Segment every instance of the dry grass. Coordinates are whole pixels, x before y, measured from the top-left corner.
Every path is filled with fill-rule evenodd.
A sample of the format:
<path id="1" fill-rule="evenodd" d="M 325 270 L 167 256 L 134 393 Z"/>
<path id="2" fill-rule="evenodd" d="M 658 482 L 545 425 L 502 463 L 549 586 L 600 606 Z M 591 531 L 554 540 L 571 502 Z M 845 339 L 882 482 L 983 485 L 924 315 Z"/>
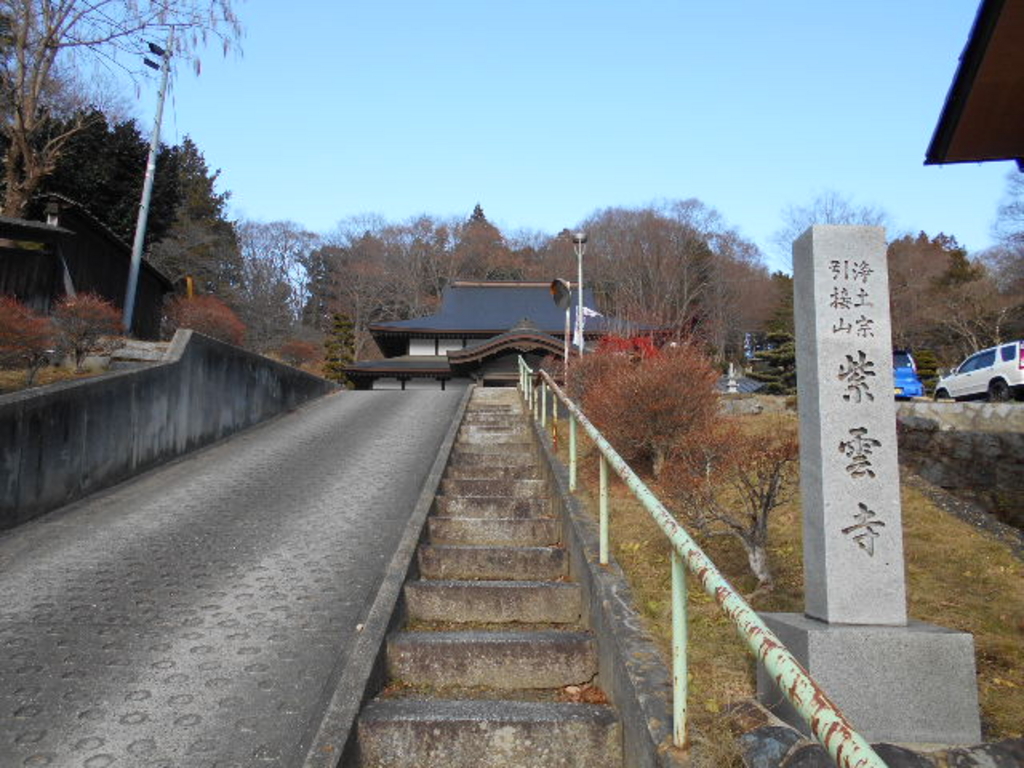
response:
<path id="1" fill-rule="evenodd" d="M 61 366 L 57 367 L 48 366 L 41 369 L 36 375 L 33 386 L 37 387 L 59 382 L 87 378 L 98 375 L 99 371 L 88 371 L 76 373 L 73 368 Z M 1 369 L 0 374 L 0 394 L 5 394 L 25 389 L 26 375 L 24 370 Z"/>
<path id="2" fill-rule="evenodd" d="M 987 740 L 1021 736 L 1024 725 L 1024 566 L 1003 543 L 939 508 L 914 488 L 902 488 L 902 503 L 910 614 L 913 618 L 972 633 L 975 639 L 983 733 Z M 755 695 L 755 664 L 728 619 L 711 598 L 690 581 L 690 709 L 691 739 L 702 754 L 722 741 L 723 725 L 719 713 L 732 703 Z M 669 653 L 671 628 L 669 548 L 665 537 L 623 485 L 612 482 L 612 553 L 628 577 L 644 621 L 666 657 Z M 770 556 L 775 579 L 774 591 L 753 595 L 751 602 L 757 611 L 803 612 L 801 517 L 798 497 L 774 511 L 770 525 Z M 739 592 L 750 594 L 756 586 L 741 546 L 731 538 L 717 537 L 700 541 L 702 547 Z M 596 516 L 597 454 L 585 440 L 580 452 L 580 497 Z M 732 754 L 699 757 L 701 764 L 738 764 Z M 566 461 L 566 445 L 560 451 Z"/>

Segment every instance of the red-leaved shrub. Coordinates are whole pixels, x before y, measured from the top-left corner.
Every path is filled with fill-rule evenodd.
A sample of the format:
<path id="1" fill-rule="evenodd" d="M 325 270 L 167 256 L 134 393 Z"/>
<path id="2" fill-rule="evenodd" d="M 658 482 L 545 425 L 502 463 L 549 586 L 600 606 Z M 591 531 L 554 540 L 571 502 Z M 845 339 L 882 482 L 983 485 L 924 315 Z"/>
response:
<path id="1" fill-rule="evenodd" d="M 0 366 L 26 369 L 26 386 L 31 386 L 40 368 L 48 362 L 54 346 L 54 329 L 49 319 L 37 314 L 13 297 L 0 295 Z"/>
<path id="2" fill-rule="evenodd" d="M 649 461 L 656 479 L 681 444 L 698 439 L 709 430 L 719 411 L 719 396 L 715 388 L 718 373 L 707 358 L 695 345 L 684 343 L 664 350 L 652 357 L 637 357 L 630 354 L 598 353 L 585 357 L 575 372 L 570 372 L 571 379 L 581 371 L 588 379 L 583 387 L 582 404 L 584 411 L 627 461 Z"/>
<path id="3" fill-rule="evenodd" d="M 81 371 L 84 360 L 89 353 L 101 350 L 100 339 L 105 336 L 118 336 L 121 332 L 121 314 L 110 302 L 93 293 L 85 293 L 74 296 L 66 296 L 57 303 L 52 315 L 52 321 L 56 331 L 57 348 L 63 353 L 72 356 L 77 371 Z"/>
<path id="4" fill-rule="evenodd" d="M 659 351 L 651 336 L 637 336 L 625 337 L 614 334 L 607 334 L 600 339 L 597 350 L 598 354 L 613 354 L 617 353 L 626 355 L 634 359 L 648 359 L 658 355 Z"/>
<path id="5" fill-rule="evenodd" d="M 245 326 L 233 311 L 222 301 L 214 296 L 204 295 L 190 298 L 182 296 L 176 297 L 169 302 L 165 314 L 167 327 L 171 333 L 178 329 L 189 329 L 239 347 L 245 339 Z"/>
<path id="6" fill-rule="evenodd" d="M 321 348 L 310 342 L 293 339 L 284 343 L 278 351 L 279 356 L 285 363 L 297 367 L 301 367 L 311 365 L 322 358 Z"/>

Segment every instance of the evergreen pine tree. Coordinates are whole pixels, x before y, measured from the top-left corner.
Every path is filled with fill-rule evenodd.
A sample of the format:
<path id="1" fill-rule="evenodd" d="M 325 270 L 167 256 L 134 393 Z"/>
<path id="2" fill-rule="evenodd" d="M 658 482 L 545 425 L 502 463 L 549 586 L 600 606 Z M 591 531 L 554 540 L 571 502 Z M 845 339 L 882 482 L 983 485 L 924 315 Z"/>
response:
<path id="1" fill-rule="evenodd" d="M 342 313 L 335 313 L 333 317 L 333 325 L 330 333 L 325 341 L 325 353 L 324 374 L 325 378 L 333 380 L 351 389 L 353 385 L 343 370 L 354 362 L 354 352 L 355 346 L 354 327 L 350 318 Z"/>
<path id="2" fill-rule="evenodd" d="M 938 360 L 932 350 L 928 349 L 920 349 L 913 353 L 917 369 L 918 376 L 925 388 L 926 394 L 933 392 L 939 377 L 938 372 Z"/>
<path id="3" fill-rule="evenodd" d="M 777 395 L 788 395 L 796 393 L 796 374 L 793 293 L 793 277 L 778 270 L 770 276 L 776 295 L 777 302 L 774 310 L 765 325 L 764 348 L 758 350 L 754 356 L 749 377 L 764 384 L 761 393 Z"/>
<path id="4" fill-rule="evenodd" d="M 795 343 L 793 335 L 785 331 L 776 330 L 768 332 L 766 340 L 770 348 L 759 351 L 755 357 L 753 369 L 748 376 L 765 384 L 764 394 L 787 395 L 796 393 L 796 366 Z"/>

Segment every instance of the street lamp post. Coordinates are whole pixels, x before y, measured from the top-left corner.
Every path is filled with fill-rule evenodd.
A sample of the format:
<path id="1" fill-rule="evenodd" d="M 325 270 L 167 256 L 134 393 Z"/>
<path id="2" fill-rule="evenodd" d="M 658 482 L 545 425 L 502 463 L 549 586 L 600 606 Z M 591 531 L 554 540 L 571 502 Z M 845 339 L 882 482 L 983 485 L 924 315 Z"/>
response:
<path id="1" fill-rule="evenodd" d="M 583 232 L 577 232 L 573 236 L 574 249 L 577 257 L 578 265 L 577 298 L 578 296 L 577 316 L 576 321 L 579 332 L 579 347 L 581 355 L 584 347 L 583 328 L 583 299 L 582 262 L 587 240 L 587 235 Z"/>
<path id="2" fill-rule="evenodd" d="M 147 161 L 140 205 L 138 214 L 123 308 L 123 328 L 126 335 L 130 335 L 132 325 L 136 300 L 137 286 L 149 209 L 155 173 L 163 108 L 167 90 L 170 71 L 170 59 L 174 38 L 174 27 L 169 32 L 166 50 L 150 42 L 149 48 L 152 53 L 162 59 L 159 65 L 147 58 L 143 61 L 149 67 L 158 69 L 161 73 L 161 83 L 158 97 L 156 115 Z"/>

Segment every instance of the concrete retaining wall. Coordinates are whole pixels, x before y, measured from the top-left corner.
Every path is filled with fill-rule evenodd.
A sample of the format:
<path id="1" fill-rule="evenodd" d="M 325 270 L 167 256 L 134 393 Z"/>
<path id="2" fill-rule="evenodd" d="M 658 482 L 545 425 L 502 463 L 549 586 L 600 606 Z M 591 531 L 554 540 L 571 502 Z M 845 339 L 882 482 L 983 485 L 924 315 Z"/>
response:
<path id="1" fill-rule="evenodd" d="M 997 514 L 1018 527 L 1024 527 L 1024 451 L 1024 405 L 1017 403 L 925 403 L 909 402 L 897 406 L 897 422 L 900 461 L 934 484 L 955 491 L 968 491 L 988 500 Z"/>
<path id="2" fill-rule="evenodd" d="M 0 529 L 9 528 L 290 409 L 335 389 L 331 382 L 188 330 L 177 332 L 163 362 L 145 368 L 109 374 L 84 381 L 57 384 L 0 397 Z"/>

